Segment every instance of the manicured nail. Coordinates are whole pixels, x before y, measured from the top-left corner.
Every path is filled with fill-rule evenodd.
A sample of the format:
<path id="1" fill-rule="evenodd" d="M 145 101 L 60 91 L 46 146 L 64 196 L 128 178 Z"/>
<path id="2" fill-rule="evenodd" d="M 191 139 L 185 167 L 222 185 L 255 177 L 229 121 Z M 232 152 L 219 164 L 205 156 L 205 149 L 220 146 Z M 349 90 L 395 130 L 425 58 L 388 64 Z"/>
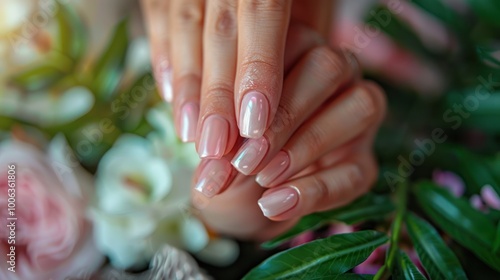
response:
<path id="1" fill-rule="evenodd" d="M 231 165 L 227 160 L 223 159 L 221 160 L 212 160 L 206 164 L 199 176 L 198 182 L 195 187 L 195 190 L 210 198 L 214 196 L 219 193 L 228 179 L 231 173 Z"/>
<path id="2" fill-rule="evenodd" d="M 205 119 L 203 124 L 199 147 L 198 151 L 201 158 L 205 158 L 220 159 L 224 154 L 227 144 L 229 133 L 229 125 L 227 121 L 223 118 L 219 116 L 215 115 L 211 115 Z"/>
<path id="3" fill-rule="evenodd" d="M 196 137 L 196 133 L 197 125 L 199 114 L 199 106 L 195 103 L 189 102 L 184 104 L 181 109 L 179 121 L 180 123 L 178 127 L 181 130 L 177 132 L 183 142 L 193 142 Z"/>
<path id="4" fill-rule="evenodd" d="M 290 159 L 287 153 L 281 150 L 270 163 L 257 175 L 256 180 L 259 185 L 263 186 L 267 186 L 272 182 L 279 176 L 289 167 Z"/>
<path id="5" fill-rule="evenodd" d="M 173 98 L 172 77 L 172 70 L 169 63 L 165 60 L 165 61 L 161 62 L 159 68 L 158 77 L 160 85 L 160 93 L 163 99 L 167 102 L 172 102 Z"/>
<path id="6" fill-rule="evenodd" d="M 268 102 L 266 98 L 262 93 L 255 91 L 251 91 L 244 95 L 241 105 L 239 125 L 240 129 L 240 136 L 248 138 L 260 138 L 264 134 L 267 124 L 269 113 L 269 106 Z"/>
<path id="7" fill-rule="evenodd" d="M 258 200 L 258 204 L 262 211 L 265 217 L 273 217 L 281 214 L 291 209 L 297 204 L 299 195 L 296 189 L 291 187 L 284 187 L 283 189 L 277 190 L 265 195 L 260 199 Z"/>
<path id="8" fill-rule="evenodd" d="M 249 175 L 259 164 L 262 160 L 266 154 L 269 147 L 268 142 L 265 137 L 262 137 L 258 139 L 249 139 L 240 149 L 232 160 L 232 164 L 237 170 L 246 175 Z"/>

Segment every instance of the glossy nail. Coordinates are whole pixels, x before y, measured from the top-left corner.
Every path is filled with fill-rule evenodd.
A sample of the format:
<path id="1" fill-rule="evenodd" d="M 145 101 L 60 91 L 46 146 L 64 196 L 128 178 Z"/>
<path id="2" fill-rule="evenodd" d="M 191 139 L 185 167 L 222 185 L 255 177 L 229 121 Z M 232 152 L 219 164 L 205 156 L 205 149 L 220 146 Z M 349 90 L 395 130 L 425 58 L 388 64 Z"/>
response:
<path id="1" fill-rule="evenodd" d="M 173 101 L 173 97 L 172 76 L 172 70 L 169 63 L 165 60 L 166 61 L 161 62 L 159 66 L 159 70 L 157 76 L 158 81 L 160 85 L 160 93 L 162 97 L 165 101 L 169 103 Z"/>
<path id="2" fill-rule="evenodd" d="M 199 114 L 199 107 L 196 103 L 188 102 L 182 106 L 180 114 L 178 129 L 179 129 L 178 134 L 183 142 L 193 142 L 196 137 L 196 133 L 197 125 Z"/>
<path id="3" fill-rule="evenodd" d="M 224 159 L 219 160 L 210 160 L 205 166 L 199 176 L 198 182 L 195 187 L 195 190 L 210 198 L 218 194 L 228 180 L 231 173 L 231 166 L 229 162 Z"/>
<path id="4" fill-rule="evenodd" d="M 227 121 L 223 118 L 217 115 L 211 115 L 205 119 L 203 125 L 198 150 L 199 154 L 201 158 L 205 158 L 220 159 L 224 155 L 228 140 L 229 132 L 229 125 Z"/>
<path id="5" fill-rule="evenodd" d="M 259 138 L 264 134 L 267 124 L 269 113 L 269 106 L 268 102 L 266 98 L 262 93 L 256 91 L 252 91 L 245 94 L 242 100 L 240 112 L 240 121 L 239 119 L 240 134 L 242 137 L 251 138 Z"/>
<path id="6" fill-rule="evenodd" d="M 265 137 L 262 137 L 258 139 L 249 139 L 240 149 L 234 157 L 231 162 L 234 167 L 243 174 L 248 175 L 258 166 L 266 154 L 268 150 L 269 146 L 268 142 Z"/>
<path id="7" fill-rule="evenodd" d="M 258 184 L 262 186 L 266 186 L 273 182 L 279 176 L 287 169 L 290 163 L 290 159 L 288 155 L 285 151 L 280 151 L 270 163 L 257 175 L 256 180 Z"/>
<path id="8" fill-rule="evenodd" d="M 265 217 L 273 217 L 281 214 L 293 208 L 297 204 L 299 197 L 299 195 L 296 189 L 292 187 L 285 187 L 278 190 L 265 194 L 262 198 L 258 200 L 258 204 L 262 211 Z"/>

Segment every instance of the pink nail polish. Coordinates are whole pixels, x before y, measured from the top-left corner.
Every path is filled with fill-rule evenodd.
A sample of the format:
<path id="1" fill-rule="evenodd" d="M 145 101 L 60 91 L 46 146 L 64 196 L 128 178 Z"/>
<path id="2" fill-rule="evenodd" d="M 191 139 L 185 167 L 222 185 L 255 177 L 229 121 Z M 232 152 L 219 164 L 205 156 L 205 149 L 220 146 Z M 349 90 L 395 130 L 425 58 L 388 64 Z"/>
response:
<path id="1" fill-rule="evenodd" d="M 231 166 L 229 162 L 224 159 L 219 160 L 212 160 L 208 162 L 201 172 L 197 183 L 194 189 L 210 198 L 214 196 L 219 193 L 228 179 L 230 175 L 231 171 Z"/>
<path id="2" fill-rule="evenodd" d="M 217 115 L 211 115 L 205 119 L 203 125 L 198 150 L 199 154 L 201 158 L 205 158 L 220 159 L 224 155 L 228 140 L 229 132 L 229 125 L 227 121 L 223 118 Z"/>
<path id="3" fill-rule="evenodd" d="M 173 101 L 173 97 L 172 76 L 172 70 L 168 61 L 164 60 L 164 61 L 160 63 L 157 78 L 159 79 L 160 89 L 160 93 L 162 97 L 165 101 L 169 103 Z"/>
<path id="4" fill-rule="evenodd" d="M 240 112 L 240 121 L 239 119 L 240 134 L 242 137 L 251 138 L 259 138 L 264 134 L 267 124 L 269 113 L 269 105 L 266 97 L 261 93 L 256 91 L 252 91 L 245 94 L 242 100 Z"/>
<path id="5" fill-rule="evenodd" d="M 199 108 L 197 104 L 192 102 L 188 102 L 182 106 L 180 114 L 178 129 L 179 129 L 178 133 L 180 137 L 183 142 L 193 142 L 196 137 L 196 133 L 197 125 L 199 114 Z"/>
<path id="6" fill-rule="evenodd" d="M 237 170 L 246 175 L 249 175 L 259 164 L 267 153 L 269 146 L 268 142 L 265 137 L 262 137 L 258 139 L 249 139 L 240 149 L 232 160 L 232 164 Z"/>
<path id="7" fill-rule="evenodd" d="M 258 200 L 258 204 L 262 211 L 265 217 L 273 217 L 281 214 L 291 209 L 296 205 L 298 201 L 299 195 L 296 189 L 292 187 L 285 187 L 278 190 L 272 192 L 263 196 L 262 198 Z"/>
<path id="8" fill-rule="evenodd" d="M 266 186 L 273 182 L 279 176 L 287 169 L 290 163 L 290 159 L 288 155 L 285 151 L 280 151 L 270 163 L 257 175 L 256 180 L 258 184 L 262 186 Z"/>

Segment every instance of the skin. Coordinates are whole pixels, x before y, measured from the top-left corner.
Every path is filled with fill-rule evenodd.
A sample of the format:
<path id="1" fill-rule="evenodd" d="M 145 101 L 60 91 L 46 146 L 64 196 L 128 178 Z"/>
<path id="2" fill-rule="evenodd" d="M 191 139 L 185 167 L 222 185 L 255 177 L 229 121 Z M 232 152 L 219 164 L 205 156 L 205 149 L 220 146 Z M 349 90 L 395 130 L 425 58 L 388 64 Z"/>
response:
<path id="1" fill-rule="evenodd" d="M 208 197 L 197 188 L 193 188 L 192 197 L 199 216 L 215 231 L 241 238 L 262 240 L 276 235 L 289 228 L 303 215 L 344 205 L 366 192 L 376 178 L 377 168 L 371 149 L 373 138 L 385 112 L 385 100 L 381 90 L 372 83 L 361 80 L 356 59 L 350 54 L 332 51 L 325 43 L 329 32 L 333 0 L 314 0 L 239 1 L 221 0 L 206 1 L 198 0 L 142 0 L 151 43 L 153 68 L 164 98 L 173 105 L 177 131 L 184 142 L 194 141 L 203 160 L 194 179 L 193 186 L 197 186 L 209 167 L 216 165 L 225 167 L 217 183 L 217 189 Z M 241 117 L 245 96 L 252 92 L 259 92 L 267 104 L 262 107 L 268 110 L 264 124 L 255 135 L 246 134 Z M 233 159 L 245 148 L 245 138 L 252 140 L 265 139 L 268 148 L 256 167 L 242 172 Z M 271 196 L 282 190 L 294 193 L 295 204 L 286 211 L 265 216 L 259 205 L 260 199 Z M 256 180 L 259 176 L 280 152 L 289 155 L 289 165 L 286 171 L 270 182 L 257 184 Z M 206 119 L 216 115 L 227 131 L 212 133 L 204 132 Z M 221 135 L 225 142 L 220 153 L 204 154 L 204 146 Z M 185 105 L 189 105 L 191 121 L 186 129 Z"/>
<path id="2" fill-rule="evenodd" d="M 173 104 L 177 130 L 182 141 L 189 142 L 196 142 L 201 157 L 220 158 L 233 149 L 239 134 L 244 134 L 240 118 L 243 98 L 247 93 L 256 91 L 262 94 L 267 104 L 265 109 L 267 117 L 258 135 L 248 136 L 257 138 L 269 127 L 276 113 L 281 94 L 284 71 L 284 58 L 286 37 L 295 35 L 288 32 L 290 24 L 301 23 L 316 31 L 325 39 L 329 32 L 333 9 L 331 0 L 284 0 L 262 1 L 240 0 L 213 0 L 209 1 L 197 0 L 142 0 L 149 35 L 151 39 L 152 61 L 154 72 L 165 100 Z M 224 136 L 223 151 L 217 154 L 202 154 L 200 146 L 209 140 L 217 141 L 221 133 L 212 133 L 201 139 L 206 118 L 214 115 L 220 117 L 227 125 L 227 140 Z M 188 106 L 192 115 L 198 121 L 183 122 L 184 106 Z M 183 136 L 182 131 L 191 131 Z"/>
<path id="3" fill-rule="evenodd" d="M 233 167 L 228 176 L 217 182 L 221 184 L 216 196 L 209 197 L 193 188 L 193 205 L 199 209 L 198 215 L 215 231 L 245 239 L 265 240 L 286 230 L 304 215 L 345 205 L 366 192 L 375 180 L 378 172 L 377 165 L 372 152 L 372 147 L 374 136 L 384 116 L 386 108 L 385 98 L 380 88 L 372 82 L 362 80 L 356 65 L 351 63 L 342 53 L 333 51 L 323 44 L 316 43 L 314 33 L 300 25 L 296 30 L 301 36 L 288 38 L 286 60 L 290 68 L 283 85 L 284 89 L 279 111 L 269 129 L 264 136 L 269 143 L 269 148 L 261 164 L 247 175 L 243 175 Z M 291 188 L 298 192 L 297 202 L 288 210 L 277 215 L 265 216 L 258 205 L 259 199 L 285 188 Z M 264 187 L 256 183 L 256 177 L 276 155 L 280 151 L 286 151 L 290 157 L 290 164 L 287 174 Z M 239 149 L 235 149 L 223 158 L 204 160 L 197 171 L 193 185 L 200 181 L 200 173 L 209 166 L 210 161 L 231 161 Z M 282 128 L 285 117 L 282 112 L 288 112 L 293 107 L 298 116 L 307 116 L 302 118 L 295 118 L 286 124 L 286 129 L 276 129 Z M 302 94 L 306 88 L 310 91 L 308 95 Z M 338 76 L 334 73 L 345 73 Z"/>

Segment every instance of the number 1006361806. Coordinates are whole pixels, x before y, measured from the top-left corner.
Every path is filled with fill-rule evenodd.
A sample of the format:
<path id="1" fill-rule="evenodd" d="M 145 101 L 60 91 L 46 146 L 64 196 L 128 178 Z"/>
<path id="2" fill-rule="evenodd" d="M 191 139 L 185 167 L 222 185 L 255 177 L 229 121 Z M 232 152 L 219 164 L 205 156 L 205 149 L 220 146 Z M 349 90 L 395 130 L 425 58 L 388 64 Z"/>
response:
<path id="1" fill-rule="evenodd" d="M 8 187 L 7 190 L 7 214 L 8 212 L 7 221 L 8 234 L 7 241 L 9 245 L 7 256 L 8 270 L 15 273 L 16 265 L 16 223 L 17 219 L 16 214 L 16 165 L 11 164 L 8 165 L 7 178 L 7 183 Z"/>

